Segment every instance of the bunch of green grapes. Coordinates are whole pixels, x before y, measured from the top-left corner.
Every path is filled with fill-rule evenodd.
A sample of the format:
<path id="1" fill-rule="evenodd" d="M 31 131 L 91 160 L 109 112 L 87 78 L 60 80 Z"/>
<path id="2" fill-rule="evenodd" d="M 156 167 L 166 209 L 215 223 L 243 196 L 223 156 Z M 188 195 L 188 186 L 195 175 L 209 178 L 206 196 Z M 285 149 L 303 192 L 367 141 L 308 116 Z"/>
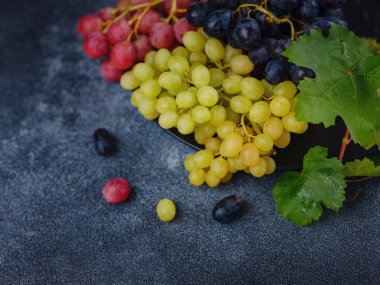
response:
<path id="1" fill-rule="evenodd" d="M 121 84 L 124 89 L 134 90 L 131 96 L 132 103 L 147 120 L 157 119 L 160 126 L 165 129 L 177 128 L 180 134 L 194 134 L 197 143 L 206 148 L 185 159 L 184 166 L 189 172 L 189 182 L 197 187 L 205 183 L 211 187 L 216 187 L 222 182 L 228 182 L 237 171 L 244 171 L 258 177 L 273 173 L 277 167 L 271 156 L 275 155 L 274 147 L 284 148 L 289 145 L 292 133 L 302 134 L 309 128 L 306 122 L 297 121 L 293 110 L 296 100 L 297 88 L 293 82 L 286 81 L 274 86 L 265 81 L 249 76 L 255 67 L 242 50 L 225 45 L 217 39 L 206 36 L 201 30 L 187 32 L 183 38 L 183 46 L 177 47 L 171 53 L 167 48 L 149 52 L 145 58 L 145 62 L 135 65 L 133 69 L 122 76 Z"/>

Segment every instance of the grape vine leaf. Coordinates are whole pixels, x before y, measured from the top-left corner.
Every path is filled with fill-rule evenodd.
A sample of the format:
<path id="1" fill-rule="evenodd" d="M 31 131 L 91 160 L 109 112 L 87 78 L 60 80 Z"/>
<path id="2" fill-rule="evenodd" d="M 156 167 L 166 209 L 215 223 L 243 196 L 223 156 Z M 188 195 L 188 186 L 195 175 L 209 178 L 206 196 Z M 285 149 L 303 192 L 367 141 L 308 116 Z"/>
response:
<path id="1" fill-rule="evenodd" d="M 305 156 L 303 162 L 303 169 L 302 173 L 294 172 L 289 172 L 282 176 L 276 184 L 273 190 L 273 194 L 277 209 L 282 216 L 286 219 L 292 221 L 300 226 L 304 226 L 319 219 L 322 213 L 322 204 L 327 208 L 337 211 L 343 206 L 343 202 L 345 198 L 345 190 L 346 184 L 344 180 L 343 166 L 337 158 L 327 158 L 327 149 L 319 146 L 309 150 Z"/>
<path id="2" fill-rule="evenodd" d="M 347 177 L 368 176 L 377 177 L 375 176 L 380 176 L 380 166 L 376 166 L 374 162 L 368 158 L 364 158 L 363 160 L 356 160 L 351 162 L 347 162 L 344 167 L 344 175 Z"/>
<path id="3" fill-rule="evenodd" d="M 369 148 L 375 145 L 380 146 L 380 56 L 373 55 L 369 46 L 358 37 L 341 25 L 333 25 L 326 39 L 319 30 L 313 29 L 310 35 L 304 35 L 290 45 L 283 55 L 289 58 L 289 61 L 298 65 L 310 68 L 316 73 L 316 79 L 304 79 L 298 87 L 300 91 L 295 111 L 297 119 L 315 123 L 322 123 L 327 127 L 333 125 L 337 116 L 342 118 L 350 131 L 352 139 L 365 148 Z"/>

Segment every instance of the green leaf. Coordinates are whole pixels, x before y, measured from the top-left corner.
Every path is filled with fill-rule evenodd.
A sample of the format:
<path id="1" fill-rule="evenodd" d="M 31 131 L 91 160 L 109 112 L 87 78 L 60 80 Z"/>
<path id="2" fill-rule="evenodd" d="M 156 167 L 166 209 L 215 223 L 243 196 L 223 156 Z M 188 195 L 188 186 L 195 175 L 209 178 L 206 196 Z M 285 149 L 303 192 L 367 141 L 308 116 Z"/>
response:
<path id="1" fill-rule="evenodd" d="M 298 87 L 300 91 L 295 111 L 297 119 L 315 123 L 322 123 L 327 127 L 333 125 L 337 116 L 341 116 L 350 131 L 352 139 L 364 147 L 369 148 L 375 145 L 380 146 L 380 56 L 374 56 L 367 44 L 344 27 L 336 24 L 331 28 L 329 37 L 325 38 L 319 30 L 312 30 L 310 35 L 302 36 L 283 53 L 292 63 L 310 68 L 316 73 L 316 79 L 304 79 Z"/>
<path id="2" fill-rule="evenodd" d="M 304 159 L 302 173 L 294 172 L 290 172 L 281 177 L 273 189 L 273 193 L 277 209 L 284 218 L 302 226 L 306 225 L 319 219 L 322 213 L 322 205 L 337 212 L 342 207 L 345 196 L 344 188 L 346 187 L 343 172 L 343 166 L 339 160 L 335 158 L 327 159 L 327 149 L 322 147 L 317 146 L 309 150 Z"/>
<path id="3" fill-rule="evenodd" d="M 347 177 L 368 176 L 374 176 L 372 177 L 380 176 L 380 166 L 376 167 L 375 163 L 368 158 L 364 158 L 363 160 L 356 160 L 351 162 L 347 162 L 344 167 L 344 175 Z"/>

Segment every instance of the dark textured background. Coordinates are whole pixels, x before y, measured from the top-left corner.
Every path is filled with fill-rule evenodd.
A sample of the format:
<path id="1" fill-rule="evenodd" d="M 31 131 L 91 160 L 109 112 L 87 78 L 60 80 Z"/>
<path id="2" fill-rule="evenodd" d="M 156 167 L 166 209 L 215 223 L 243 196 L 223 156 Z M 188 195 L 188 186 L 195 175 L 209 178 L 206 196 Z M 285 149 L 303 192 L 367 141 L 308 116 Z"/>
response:
<path id="1" fill-rule="evenodd" d="M 380 198 L 379 179 L 353 187 L 364 190 L 356 201 L 346 205 L 339 214 L 327 212 L 320 221 L 307 228 L 300 228 L 282 219 L 276 212 L 271 190 L 278 175 L 258 180 L 246 175 L 238 175 L 231 183 L 216 190 L 189 187 L 182 161 L 192 150 L 165 133 L 155 123 L 145 121 L 131 106 L 125 92 L 117 86 L 102 81 L 98 73 L 99 63 L 86 59 L 81 52 L 81 41 L 75 32 L 75 24 L 79 16 L 106 5 L 107 1 L 0 0 L 0 272 L 0 284 L 275 284 L 380 284 Z M 215 202 L 231 193 L 239 193 L 249 201 L 250 209 L 243 219 L 229 225 L 221 225 L 211 220 L 210 211 Z M 130 201 L 118 206 L 107 205 L 101 195 L 102 186 L 112 177 L 124 177 L 132 183 L 135 193 Z M 96 127 L 106 127 L 117 134 L 121 141 L 120 152 L 114 158 L 104 159 L 96 155 L 92 145 L 91 134 Z M 163 197 L 173 198 L 180 210 L 174 223 L 166 224 L 159 222 L 155 215 L 155 204 Z M 353 13 L 361 27 L 366 27 L 365 18 L 369 11 L 356 8 L 361 13 Z M 368 27 L 374 28 L 378 17 L 367 27 L 360 30 L 372 35 Z M 367 2 L 372 4 L 377 1 L 360 1 L 362 7 Z M 351 1 L 352 6 L 360 2 Z"/>

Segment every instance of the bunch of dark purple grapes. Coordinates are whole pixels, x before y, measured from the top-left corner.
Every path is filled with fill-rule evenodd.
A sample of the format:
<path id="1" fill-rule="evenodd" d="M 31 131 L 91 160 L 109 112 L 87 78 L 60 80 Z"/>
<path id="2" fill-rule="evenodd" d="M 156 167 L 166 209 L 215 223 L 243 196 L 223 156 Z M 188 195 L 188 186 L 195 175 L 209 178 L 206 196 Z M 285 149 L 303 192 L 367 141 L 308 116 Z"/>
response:
<path id="1" fill-rule="evenodd" d="M 190 24 L 203 28 L 206 34 L 223 40 L 235 48 L 245 49 L 251 60 L 269 83 L 276 84 L 290 79 L 296 83 L 306 77 L 315 78 L 314 72 L 308 68 L 296 66 L 288 62 L 286 58 L 281 55 L 288 45 L 300 35 L 304 33 L 308 34 L 312 28 L 320 29 L 326 37 L 332 24 L 348 25 L 345 21 L 342 6 L 346 0 L 207 0 L 209 1 L 196 3 L 189 7 L 187 11 L 187 19 Z"/>

